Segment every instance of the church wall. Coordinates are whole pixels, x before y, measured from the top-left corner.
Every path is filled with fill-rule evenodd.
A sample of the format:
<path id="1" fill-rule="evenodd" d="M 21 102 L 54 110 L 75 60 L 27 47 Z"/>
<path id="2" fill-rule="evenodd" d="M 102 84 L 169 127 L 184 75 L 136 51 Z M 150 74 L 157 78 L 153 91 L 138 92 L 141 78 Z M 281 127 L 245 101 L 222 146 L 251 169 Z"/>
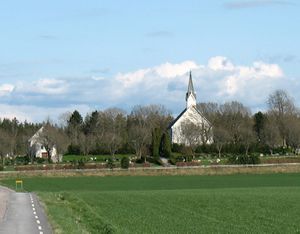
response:
<path id="1" fill-rule="evenodd" d="M 209 127 L 209 123 L 203 118 L 195 108 L 189 108 L 174 124 L 171 128 L 172 132 L 171 137 L 172 143 L 184 144 L 188 143 L 187 142 L 184 136 L 182 135 L 181 130 L 181 125 L 187 121 L 189 121 L 199 126 L 203 124 L 203 122 L 205 126 Z M 213 142 L 212 139 L 208 142 L 209 144 Z M 201 142 L 198 143 L 201 144 Z"/>

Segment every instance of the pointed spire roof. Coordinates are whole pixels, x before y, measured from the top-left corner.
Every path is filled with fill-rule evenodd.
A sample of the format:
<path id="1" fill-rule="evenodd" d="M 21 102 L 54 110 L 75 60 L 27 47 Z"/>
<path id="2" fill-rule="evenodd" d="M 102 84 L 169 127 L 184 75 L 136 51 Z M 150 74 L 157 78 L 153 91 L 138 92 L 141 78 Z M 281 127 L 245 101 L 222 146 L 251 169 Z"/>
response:
<path id="1" fill-rule="evenodd" d="M 196 93 L 195 93 L 192 79 L 192 75 L 191 70 L 189 76 L 189 80 L 188 89 L 186 95 L 186 99 L 191 95 L 189 94 L 193 94 L 193 95 L 196 99 Z"/>
<path id="2" fill-rule="evenodd" d="M 195 91 L 194 93 L 194 88 L 192 80 L 192 75 L 190 70 L 189 80 L 188 89 L 187 93 L 188 92 L 189 93 L 193 93 L 194 95 Z"/>

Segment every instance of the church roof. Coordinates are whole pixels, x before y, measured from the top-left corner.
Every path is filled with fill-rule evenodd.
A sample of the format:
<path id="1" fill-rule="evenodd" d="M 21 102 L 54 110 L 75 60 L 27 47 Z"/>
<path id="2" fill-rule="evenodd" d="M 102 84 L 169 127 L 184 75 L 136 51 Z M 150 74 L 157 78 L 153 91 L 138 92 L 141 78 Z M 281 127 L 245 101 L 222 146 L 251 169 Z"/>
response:
<path id="1" fill-rule="evenodd" d="M 168 129 L 170 129 L 178 120 L 187 110 L 187 108 L 185 108 L 173 121 L 169 124 Z"/>
<path id="2" fill-rule="evenodd" d="M 173 120 L 168 127 L 169 130 L 182 116 L 189 108 L 186 108 L 176 117 L 177 118 Z M 190 107 L 190 108 L 194 108 L 201 117 L 210 125 L 211 125 L 210 121 L 206 118 L 196 106 L 192 106 L 194 107 Z"/>

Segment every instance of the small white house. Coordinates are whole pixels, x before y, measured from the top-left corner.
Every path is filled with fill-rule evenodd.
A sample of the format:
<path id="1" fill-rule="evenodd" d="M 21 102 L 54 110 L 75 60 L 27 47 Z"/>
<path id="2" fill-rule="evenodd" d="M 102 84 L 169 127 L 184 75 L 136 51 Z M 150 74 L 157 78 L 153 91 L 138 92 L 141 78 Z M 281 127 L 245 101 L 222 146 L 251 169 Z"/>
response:
<path id="1" fill-rule="evenodd" d="M 29 153 L 31 157 L 48 159 L 48 153 L 44 145 L 43 144 L 43 136 L 44 126 L 43 126 L 28 140 L 29 144 Z M 55 146 L 54 145 L 50 151 L 51 156 L 51 160 L 54 162 L 58 162 L 59 160 L 59 158 L 57 154 L 57 150 Z"/>
<path id="2" fill-rule="evenodd" d="M 208 136 L 209 136 L 206 142 L 204 143 L 208 144 L 212 144 L 213 140 L 212 127 L 210 123 L 197 108 L 196 93 L 194 89 L 191 72 L 190 72 L 188 88 L 186 95 L 186 107 L 179 115 L 171 124 L 169 127 L 171 135 L 171 141 L 172 143 L 183 144 L 189 144 L 186 142 L 188 142 L 186 138 L 183 133 L 183 124 L 187 123 L 188 122 L 195 124 L 196 126 L 200 126 L 209 133 Z M 202 143 L 199 136 L 199 140 L 198 144 L 203 144 L 203 141 Z M 199 134 L 201 134 L 200 131 Z"/>

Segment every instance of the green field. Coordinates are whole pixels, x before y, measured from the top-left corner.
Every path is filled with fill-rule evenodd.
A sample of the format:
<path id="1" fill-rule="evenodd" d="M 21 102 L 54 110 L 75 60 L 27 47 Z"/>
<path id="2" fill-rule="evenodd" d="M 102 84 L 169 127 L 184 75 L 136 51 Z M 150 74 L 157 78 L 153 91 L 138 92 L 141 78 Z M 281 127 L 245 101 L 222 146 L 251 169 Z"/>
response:
<path id="1" fill-rule="evenodd" d="M 300 174 L 267 174 L 263 175 L 198 176 L 167 176 L 145 177 L 80 177 L 58 178 L 32 178 L 24 179 L 25 190 L 36 192 L 47 207 L 47 211 L 57 233 L 205 233 L 300 233 Z M 14 180 L 5 180 L 0 182 L 10 187 L 14 186 Z"/>

